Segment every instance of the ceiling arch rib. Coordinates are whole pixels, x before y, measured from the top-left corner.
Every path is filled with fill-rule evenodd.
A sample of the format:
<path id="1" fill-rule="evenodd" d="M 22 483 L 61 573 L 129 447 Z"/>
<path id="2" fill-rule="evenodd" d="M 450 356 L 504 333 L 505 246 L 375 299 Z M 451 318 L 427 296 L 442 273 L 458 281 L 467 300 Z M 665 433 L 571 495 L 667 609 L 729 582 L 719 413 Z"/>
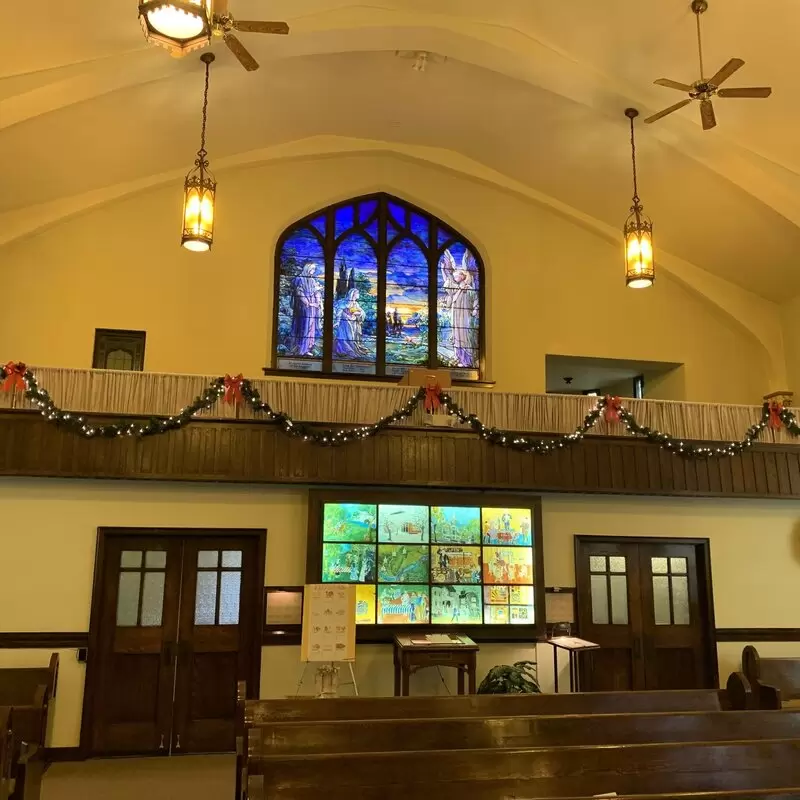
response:
<path id="1" fill-rule="evenodd" d="M 551 21 L 522 14 L 520 4 L 513 3 L 518 19 L 499 21 L 489 17 L 473 18 L 464 13 L 454 13 L 454 3 L 441 4 L 451 13 L 422 12 L 416 3 L 385 3 L 379 7 L 345 3 L 304 3 L 291 14 L 293 35 L 278 42 L 259 43 L 276 58 L 326 53 L 408 48 L 431 49 L 510 78 L 522 80 L 588 106 L 607 117 L 633 102 L 646 107 L 662 101 L 663 95 L 651 87 L 632 87 L 580 59 L 534 30 L 535 24 Z M 762 156 L 715 136 L 713 142 L 689 119 L 675 119 L 649 129 L 648 134 L 686 154 L 726 178 L 796 224 L 800 224 L 800 197 L 790 168 L 779 163 L 766 170 Z M 165 58 L 165 53 L 147 48 L 126 54 L 117 71 L 100 59 L 79 77 L 65 83 L 56 80 L 49 86 L 0 103 L 0 127 L 127 86 L 183 73 L 187 67 Z M 129 25 L 125 35 L 117 37 L 129 48 L 140 31 Z M 475 4 L 467 4 L 466 12 L 476 13 Z M 781 174 L 780 166 L 790 172 L 790 178 Z"/>

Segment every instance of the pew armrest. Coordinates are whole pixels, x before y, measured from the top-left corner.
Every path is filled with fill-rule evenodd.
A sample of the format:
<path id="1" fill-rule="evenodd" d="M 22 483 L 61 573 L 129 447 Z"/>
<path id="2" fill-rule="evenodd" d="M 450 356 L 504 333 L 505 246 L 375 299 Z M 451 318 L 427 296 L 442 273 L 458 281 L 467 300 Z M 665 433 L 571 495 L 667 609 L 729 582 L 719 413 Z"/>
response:
<path id="1" fill-rule="evenodd" d="M 752 710 L 758 708 L 758 699 L 748 678 L 741 672 L 733 672 L 729 677 L 726 684 L 726 691 L 727 701 L 731 710 Z"/>

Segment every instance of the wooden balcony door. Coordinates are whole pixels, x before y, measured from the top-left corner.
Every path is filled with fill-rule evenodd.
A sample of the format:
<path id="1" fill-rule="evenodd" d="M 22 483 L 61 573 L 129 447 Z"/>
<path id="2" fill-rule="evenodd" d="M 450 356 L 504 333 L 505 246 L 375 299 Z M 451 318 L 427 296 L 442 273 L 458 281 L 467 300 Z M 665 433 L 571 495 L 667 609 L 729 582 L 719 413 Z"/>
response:
<path id="1" fill-rule="evenodd" d="M 264 570 L 264 534 L 250 531 L 156 532 L 101 531 L 94 596 L 82 738 L 83 750 L 94 755 L 133 754 L 166 754 L 233 751 L 237 680 L 246 680 L 255 690 L 259 680 L 261 607 Z"/>
<path id="2" fill-rule="evenodd" d="M 711 688 L 717 686 L 716 661 L 708 547 L 706 540 L 606 538 L 579 535 L 576 539 L 576 561 L 578 625 L 582 637 L 600 644 L 602 649 L 585 655 L 581 668 L 582 688 L 589 691 Z"/>

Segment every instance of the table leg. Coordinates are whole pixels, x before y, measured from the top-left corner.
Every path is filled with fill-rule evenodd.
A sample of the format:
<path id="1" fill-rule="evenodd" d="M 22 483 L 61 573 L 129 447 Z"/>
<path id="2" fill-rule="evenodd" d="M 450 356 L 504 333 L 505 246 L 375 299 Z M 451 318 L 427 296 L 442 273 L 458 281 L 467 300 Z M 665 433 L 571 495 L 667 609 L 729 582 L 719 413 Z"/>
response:
<path id="1" fill-rule="evenodd" d="M 401 696 L 409 696 L 410 692 L 409 687 L 410 678 L 409 669 L 409 663 L 407 658 L 403 656 L 401 666 Z"/>
<path id="2" fill-rule="evenodd" d="M 464 672 L 466 668 L 466 665 L 457 665 L 457 695 L 463 695 L 465 686 L 464 676 Z"/>
<path id="3" fill-rule="evenodd" d="M 575 669 L 575 654 L 572 650 L 569 653 L 569 672 L 570 688 L 570 692 L 575 692 L 575 681 L 574 677 Z"/>
<path id="4" fill-rule="evenodd" d="M 552 645 L 553 655 L 554 683 L 554 688 L 555 694 L 559 692 L 558 665 L 558 648 Z"/>
<path id="5" fill-rule="evenodd" d="M 474 653 L 470 659 L 468 667 L 468 678 L 469 694 L 477 694 L 476 681 L 476 656 Z"/>

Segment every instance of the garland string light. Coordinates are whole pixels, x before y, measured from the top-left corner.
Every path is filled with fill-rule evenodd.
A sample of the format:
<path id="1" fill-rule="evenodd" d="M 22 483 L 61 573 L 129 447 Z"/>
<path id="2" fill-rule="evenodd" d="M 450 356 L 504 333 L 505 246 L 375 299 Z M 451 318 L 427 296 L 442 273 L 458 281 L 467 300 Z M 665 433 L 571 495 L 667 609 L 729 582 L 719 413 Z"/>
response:
<path id="1" fill-rule="evenodd" d="M 596 425 L 602 416 L 609 423 L 620 422 L 629 434 L 645 439 L 676 455 L 689 458 L 735 457 L 753 445 L 766 427 L 774 427 L 778 419 L 793 437 L 800 436 L 800 425 L 794 413 L 780 403 L 764 403 L 760 420 L 749 427 L 741 440 L 711 446 L 694 444 L 638 423 L 617 397 L 600 397 L 579 426 L 572 433 L 546 438 L 540 438 L 485 425 L 476 414 L 467 412 L 446 392 L 436 385 L 421 388 L 400 408 L 369 425 L 351 425 L 335 429 L 322 429 L 318 426 L 296 421 L 284 412 L 274 411 L 249 380 L 241 375 L 219 377 L 177 414 L 169 417 L 151 417 L 148 422 L 124 421 L 101 425 L 78 413 L 64 411 L 54 403 L 48 391 L 40 386 L 35 374 L 21 362 L 8 362 L 0 371 L 0 384 L 5 391 L 24 390 L 24 395 L 40 412 L 45 419 L 63 429 L 88 439 L 101 438 L 113 439 L 122 436 L 144 438 L 180 429 L 191 423 L 200 411 L 212 409 L 219 401 L 246 405 L 285 434 L 321 446 L 333 447 L 372 437 L 396 423 L 411 416 L 421 404 L 427 409 L 441 408 L 490 444 L 523 452 L 546 455 L 580 442 Z"/>

